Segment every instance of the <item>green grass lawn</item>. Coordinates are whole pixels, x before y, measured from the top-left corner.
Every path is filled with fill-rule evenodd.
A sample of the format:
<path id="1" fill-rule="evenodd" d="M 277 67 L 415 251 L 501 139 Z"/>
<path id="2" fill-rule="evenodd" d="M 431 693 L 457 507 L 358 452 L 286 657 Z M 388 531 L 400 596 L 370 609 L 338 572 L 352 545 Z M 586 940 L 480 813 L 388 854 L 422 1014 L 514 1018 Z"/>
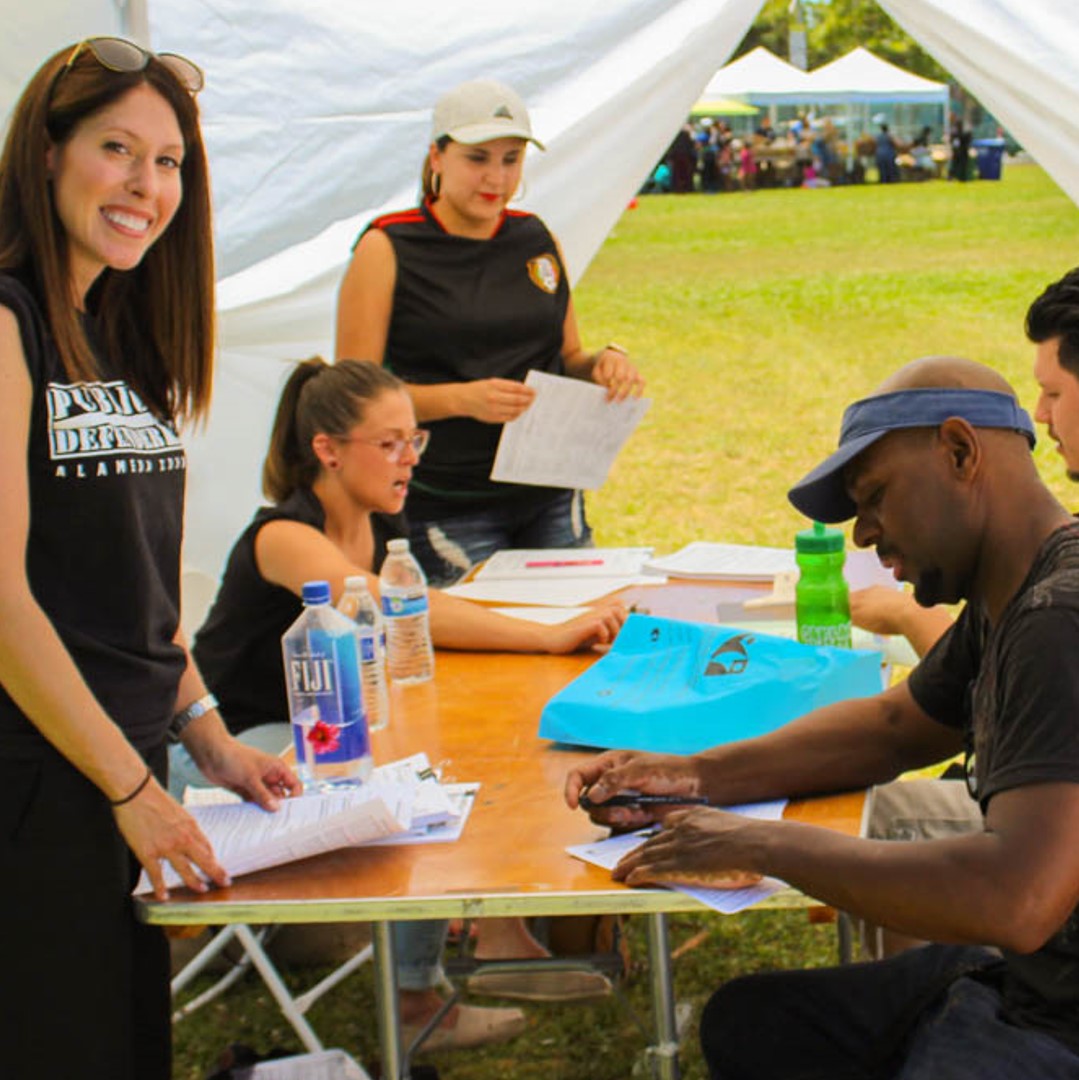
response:
<path id="1" fill-rule="evenodd" d="M 991 364 L 1012 380 L 1024 402 L 1033 405 L 1032 350 L 1021 330 L 1027 305 L 1045 285 L 1079 262 L 1079 211 L 1037 167 L 1006 165 L 1002 182 L 916 184 L 643 198 L 620 221 L 575 292 L 585 342 L 618 341 L 630 349 L 646 374 L 652 408 L 617 463 L 607 486 L 589 498 L 590 517 L 600 544 L 647 543 L 671 551 L 696 538 L 787 545 L 802 522 L 785 500 L 786 488 L 835 444 L 842 409 L 907 360 L 930 354 L 963 355 Z M 1038 455 L 1055 490 L 1065 496 L 1063 472 L 1049 447 Z"/>
<path id="2" fill-rule="evenodd" d="M 630 348 L 647 377 L 652 409 L 618 461 L 607 487 L 589 497 L 589 512 L 599 544 L 649 544 L 668 552 L 696 538 L 787 545 L 803 523 L 786 502 L 785 489 L 834 445 L 842 409 L 907 360 L 930 354 L 958 354 L 990 363 L 1010 378 L 1028 407 L 1033 405 L 1032 350 L 1021 330 L 1026 307 L 1043 286 L 1079 262 L 1079 211 L 1037 167 L 1006 164 L 1002 182 L 915 184 L 701 196 L 650 196 L 624 215 L 575 292 L 582 337 L 594 346 L 613 339 Z M 645 1042 L 627 1012 L 615 1001 L 598 1004 L 530 1007 L 528 1032 L 507 1047 L 435 1058 L 443 1080 L 551 1080 L 630 1080 Z M 740 972 L 827 963 L 835 956 L 833 928 L 809 925 L 804 912 L 760 912 L 734 918 L 706 916 L 672 918 L 674 947 L 705 933 L 706 937 L 674 962 L 677 996 L 698 1010 L 718 982 Z M 250 978 L 214 1004 L 177 1026 L 177 1080 L 202 1078 L 228 1041 L 242 1041 L 261 1049 L 300 1045 L 257 978 Z M 339 1045 L 369 1062 L 376 1055 L 370 968 L 362 969 L 314 1007 L 309 1018 L 328 1045 Z M 1036 451 L 1045 476 L 1067 505 L 1079 505 L 1051 446 Z M 692 1024 L 682 1059 L 684 1080 L 704 1080 Z M 647 980 L 639 970 L 626 983 L 638 1014 L 649 1016 Z M 640 926 L 631 923 L 634 959 L 643 963 L 646 953 Z M 322 973 L 294 973 L 305 987 Z"/>

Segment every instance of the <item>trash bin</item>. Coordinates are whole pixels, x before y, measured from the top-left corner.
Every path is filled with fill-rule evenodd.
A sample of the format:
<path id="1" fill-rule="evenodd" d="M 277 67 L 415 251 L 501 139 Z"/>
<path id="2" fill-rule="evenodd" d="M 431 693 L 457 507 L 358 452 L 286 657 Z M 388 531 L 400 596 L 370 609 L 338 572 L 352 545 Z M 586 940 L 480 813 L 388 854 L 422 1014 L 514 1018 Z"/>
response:
<path id="1" fill-rule="evenodd" d="M 974 139 L 971 145 L 975 148 L 979 179 L 986 180 L 1000 180 L 1001 176 L 1005 142 L 1003 138 Z"/>

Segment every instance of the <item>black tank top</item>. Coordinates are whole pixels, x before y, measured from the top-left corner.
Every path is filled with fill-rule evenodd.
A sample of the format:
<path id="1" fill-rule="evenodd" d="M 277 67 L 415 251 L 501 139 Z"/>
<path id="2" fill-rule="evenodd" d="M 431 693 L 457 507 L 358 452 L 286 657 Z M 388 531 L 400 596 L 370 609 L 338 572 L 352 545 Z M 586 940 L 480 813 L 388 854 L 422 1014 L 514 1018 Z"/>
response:
<path id="1" fill-rule="evenodd" d="M 494 237 L 482 241 L 448 234 L 436 218 L 437 207 L 425 206 L 375 219 L 369 227 L 383 230 L 393 245 L 398 268 L 384 361 L 387 367 L 409 384 L 436 384 L 498 377 L 523 381 L 530 369 L 562 375 L 563 326 L 571 293 L 553 237 L 538 216 L 507 210 Z M 432 440 L 412 479 L 407 513 L 413 522 L 474 509 L 509 498 L 537 501 L 557 493 L 551 489 L 494 482 L 488 479 L 503 425 L 456 417 L 428 423 Z"/>
<path id="2" fill-rule="evenodd" d="M 15 313 L 33 387 L 28 451 L 30 518 L 26 565 L 30 587 L 98 701 L 141 753 L 159 747 L 175 707 L 178 683 L 185 666 L 184 651 L 173 643 L 179 620 L 179 581 L 186 458 L 174 425 L 155 416 L 120 374 L 124 366 L 98 352 L 100 379 L 72 383 L 65 372 L 36 296 L 22 279 L 0 273 L 0 304 Z M 19 757 L 41 755 L 50 745 L 0 687 L 0 754 Z M 93 346 L 94 337 L 91 319 L 84 327 Z"/>

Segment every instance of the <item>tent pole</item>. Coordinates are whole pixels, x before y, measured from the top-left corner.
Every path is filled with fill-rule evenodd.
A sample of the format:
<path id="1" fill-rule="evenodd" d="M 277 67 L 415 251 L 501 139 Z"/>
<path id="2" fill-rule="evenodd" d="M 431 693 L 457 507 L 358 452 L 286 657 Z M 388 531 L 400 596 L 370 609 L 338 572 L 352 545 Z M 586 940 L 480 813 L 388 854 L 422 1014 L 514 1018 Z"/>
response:
<path id="1" fill-rule="evenodd" d="M 150 30 L 147 0 L 116 0 L 120 9 L 122 33 L 129 38 L 149 47 L 151 43 Z"/>

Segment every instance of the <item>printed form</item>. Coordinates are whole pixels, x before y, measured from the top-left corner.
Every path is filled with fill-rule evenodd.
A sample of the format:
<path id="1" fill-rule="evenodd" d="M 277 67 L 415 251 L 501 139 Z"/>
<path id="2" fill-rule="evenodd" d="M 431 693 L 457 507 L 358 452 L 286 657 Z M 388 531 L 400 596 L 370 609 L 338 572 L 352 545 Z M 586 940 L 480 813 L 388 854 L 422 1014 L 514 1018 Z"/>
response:
<path id="1" fill-rule="evenodd" d="M 574 489 L 596 490 L 602 486 L 617 455 L 650 406 L 650 400 L 633 398 L 620 402 L 607 402 L 605 388 L 582 380 L 530 371 L 524 383 L 536 389 L 536 397 L 527 410 L 517 419 L 504 425 L 491 475 L 495 481 Z"/>

